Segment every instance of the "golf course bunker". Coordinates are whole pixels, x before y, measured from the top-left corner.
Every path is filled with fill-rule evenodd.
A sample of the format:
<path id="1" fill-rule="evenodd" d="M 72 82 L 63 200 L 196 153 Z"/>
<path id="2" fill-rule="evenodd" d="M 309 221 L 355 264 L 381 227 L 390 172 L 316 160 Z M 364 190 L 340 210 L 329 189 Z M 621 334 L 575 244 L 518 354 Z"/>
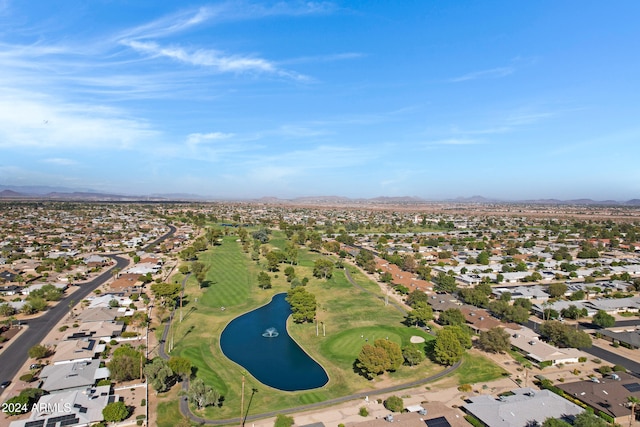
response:
<path id="1" fill-rule="evenodd" d="M 410 337 L 410 342 L 415 344 L 424 343 L 426 339 L 420 336 L 415 336 L 415 335 Z"/>
<path id="2" fill-rule="evenodd" d="M 324 368 L 313 359 L 289 336 L 286 326 L 286 322 L 291 313 L 290 306 L 285 299 L 286 293 L 274 295 L 270 303 L 240 316 L 231 321 L 221 333 L 220 344 L 223 353 L 230 359 L 244 368 L 259 381 L 268 386 L 285 391 L 293 391 L 313 389 L 324 386 L 328 381 L 328 376 Z"/>

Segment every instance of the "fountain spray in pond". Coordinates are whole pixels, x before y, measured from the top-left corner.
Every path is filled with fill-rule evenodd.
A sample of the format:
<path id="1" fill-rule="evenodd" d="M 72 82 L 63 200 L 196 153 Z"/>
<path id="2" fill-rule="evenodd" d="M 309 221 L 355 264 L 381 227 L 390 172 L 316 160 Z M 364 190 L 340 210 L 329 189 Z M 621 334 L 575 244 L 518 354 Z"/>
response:
<path id="1" fill-rule="evenodd" d="M 279 334 L 275 327 L 270 327 L 263 332 L 262 336 L 270 338 L 277 337 Z"/>

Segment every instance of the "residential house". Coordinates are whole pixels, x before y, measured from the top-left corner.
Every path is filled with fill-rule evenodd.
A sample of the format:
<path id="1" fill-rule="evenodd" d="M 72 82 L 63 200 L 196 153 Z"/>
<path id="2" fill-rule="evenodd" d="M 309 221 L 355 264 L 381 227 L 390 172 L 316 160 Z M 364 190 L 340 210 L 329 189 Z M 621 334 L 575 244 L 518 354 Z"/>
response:
<path id="1" fill-rule="evenodd" d="M 63 364 L 46 365 L 38 376 L 43 382 L 40 388 L 51 393 L 63 390 L 84 390 L 95 385 L 97 381 L 108 378 L 110 375 L 108 368 L 100 368 L 100 360 L 85 361 Z"/>
<path id="2" fill-rule="evenodd" d="M 105 350 L 105 344 L 99 344 L 99 341 L 95 339 L 81 339 L 79 340 L 70 340 L 60 342 L 56 347 L 55 352 L 51 359 L 53 364 L 64 364 L 77 362 L 88 361 L 97 358 L 100 353 Z"/>
<path id="3" fill-rule="evenodd" d="M 635 376 L 622 372 L 617 372 L 604 378 L 557 384 L 558 387 L 568 394 L 594 409 L 596 413 L 602 412 L 614 418 L 616 424 L 624 425 L 628 425 L 630 420 L 630 410 L 627 399 L 630 396 L 640 399 L 640 380 Z"/>
<path id="4" fill-rule="evenodd" d="M 496 398 L 489 395 L 481 395 L 468 398 L 468 403 L 462 407 L 467 412 L 471 414 L 486 426 L 491 427 L 519 427 L 541 425 L 546 418 L 557 418 L 570 421 L 577 415 L 584 412 L 583 408 L 571 402 L 548 390 L 534 390 L 529 387 L 512 390 L 513 395 Z"/>
<path id="5" fill-rule="evenodd" d="M 527 358 L 539 366 L 547 364 L 552 365 L 571 363 L 577 363 L 584 354 L 578 350 L 573 348 L 558 348 L 551 345 L 540 340 L 537 333 L 527 328 L 516 329 L 504 328 L 510 335 L 511 346 L 515 348 Z"/>
<path id="6" fill-rule="evenodd" d="M 10 423 L 9 427 L 41 427 L 64 426 L 68 427 L 93 425 L 104 420 L 102 412 L 106 405 L 120 400 L 120 396 L 110 394 L 110 385 L 99 387 L 59 392 L 41 396 L 36 405 L 36 409 L 41 408 L 43 410 L 31 410 L 31 416 L 27 419 L 14 421 Z"/>

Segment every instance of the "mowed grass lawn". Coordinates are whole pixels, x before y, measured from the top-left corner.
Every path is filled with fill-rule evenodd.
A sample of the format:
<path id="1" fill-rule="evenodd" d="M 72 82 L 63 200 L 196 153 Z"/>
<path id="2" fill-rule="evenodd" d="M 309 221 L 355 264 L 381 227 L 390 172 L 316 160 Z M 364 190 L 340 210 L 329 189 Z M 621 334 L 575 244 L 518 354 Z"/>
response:
<path id="1" fill-rule="evenodd" d="M 370 345 L 377 338 L 387 338 L 402 345 L 408 344 L 412 335 L 424 336 L 427 340 L 433 338 L 418 329 L 402 325 L 403 315 L 391 305 L 385 306 L 378 286 L 359 273 L 355 274 L 357 281 L 376 294 L 361 291 L 348 282 L 343 270 L 335 269 L 332 279 L 315 279 L 312 274 L 314 260 L 323 256 L 300 248 L 299 263 L 295 267 L 297 278 L 310 278 L 306 289 L 315 295 L 318 304 L 317 319 L 325 325 L 326 337 L 321 326 L 317 336 L 315 324 L 296 324 L 289 321 L 289 332 L 302 347 L 326 369 L 330 379 L 328 384 L 317 390 L 294 392 L 284 392 L 270 388 L 258 382 L 240 366 L 226 358 L 219 347 L 219 338 L 225 326 L 237 316 L 267 303 L 274 294 L 290 289 L 283 272 L 286 265 L 281 265 L 279 271 L 271 273 L 273 289 L 263 290 L 257 287 L 256 278 L 266 262 L 261 256 L 260 265 L 251 259 L 250 254 L 244 253 L 235 236 L 225 236 L 222 244 L 201 254 L 199 259 L 209 265 L 206 287 L 200 288 L 193 278 L 188 280 L 182 322 L 176 323 L 174 330 L 175 347 L 171 354 L 189 358 L 196 370 L 196 375 L 221 393 L 225 397 L 222 407 L 210 407 L 198 414 L 209 419 L 222 419 L 240 416 L 242 381 L 245 377 L 245 390 L 257 389 L 249 409 L 251 415 L 325 400 L 379 387 L 402 383 L 413 379 L 425 377 L 445 369 L 426 360 L 418 367 L 401 367 L 397 372 L 369 381 L 353 372 L 353 363 L 368 338 Z M 285 241 L 282 233 L 274 233 L 272 241 L 281 248 Z"/>

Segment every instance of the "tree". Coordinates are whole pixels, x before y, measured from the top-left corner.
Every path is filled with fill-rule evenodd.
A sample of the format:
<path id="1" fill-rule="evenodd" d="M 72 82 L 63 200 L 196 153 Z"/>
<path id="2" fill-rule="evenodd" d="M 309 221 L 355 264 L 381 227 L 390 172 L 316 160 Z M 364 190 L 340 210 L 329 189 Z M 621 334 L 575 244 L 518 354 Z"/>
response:
<path id="1" fill-rule="evenodd" d="M 151 290 L 155 297 L 156 298 L 161 300 L 161 304 L 165 306 L 169 301 L 171 306 L 174 306 L 176 300 L 180 294 L 182 287 L 180 284 L 172 284 L 166 283 L 160 282 L 162 283 L 156 283 L 151 285 Z"/>
<path id="2" fill-rule="evenodd" d="M 629 402 L 630 410 L 631 410 L 629 426 L 631 427 L 636 417 L 635 416 L 635 409 L 637 404 L 640 403 L 640 399 L 634 396 L 628 396 L 627 399 L 628 404 Z"/>
<path id="3" fill-rule="evenodd" d="M 110 371 L 112 379 L 116 381 L 126 381 L 142 377 L 141 376 L 141 366 L 146 359 L 143 354 L 127 344 L 125 344 L 116 349 L 113 353 L 110 361 L 107 365 Z"/>
<path id="4" fill-rule="evenodd" d="M 438 292 L 446 292 L 451 293 L 455 292 L 457 288 L 455 278 L 452 276 L 445 273 L 441 271 L 438 275 L 434 280 L 435 284 L 434 285 L 434 290 Z"/>
<path id="5" fill-rule="evenodd" d="M 271 277 L 265 272 L 259 272 L 258 275 L 257 279 L 259 287 L 263 289 L 269 289 L 272 287 L 271 282 Z"/>
<path id="6" fill-rule="evenodd" d="M 277 414 L 274 424 L 274 427 L 289 427 L 293 426 L 294 422 L 294 421 L 293 417 L 281 414 Z"/>
<path id="7" fill-rule="evenodd" d="M 418 365 L 425 359 L 425 355 L 423 351 L 419 349 L 416 345 L 411 344 L 402 348 L 402 354 L 406 364 L 410 366 Z"/>
<path id="8" fill-rule="evenodd" d="M 495 327 L 485 331 L 481 331 L 479 335 L 478 344 L 481 349 L 487 352 L 494 353 L 503 353 L 507 351 L 511 348 L 510 338 L 509 334 L 503 328 Z"/>
<path id="9" fill-rule="evenodd" d="M 125 419 L 129 416 L 129 410 L 123 401 L 119 401 L 117 402 L 113 402 L 108 404 L 103 408 L 102 413 L 105 421 L 110 422 L 119 422 Z"/>
<path id="10" fill-rule="evenodd" d="M 371 379 L 382 373 L 388 368 L 390 363 L 386 351 L 382 348 L 366 344 L 361 348 L 361 350 L 356 361 L 356 366 L 366 378 Z"/>
<path id="11" fill-rule="evenodd" d="M 266 255 L 267 265 L 268 270 L 273 272 L 278 270 L 279 264 L 287 258 L 284 252 L 278 250 L 269 251 Z"/>
<path id="12" fill-rule="evenodd" d="M 50 353 L 51 351 L 49 347 L 42 345 L 35 345 L 28 350 L 28 353 L 29 357 L 37 359 L 41 359 L 47 357 Z"/>
<path id="13" fill-rule="evenodd" d="M 561 347 L 584 348 L 589 348 L 592 344 L 591 339 L 589 335 L 583 331 L 577 330 L 570 326 L 557 321 L 551 320 L 543 323 L 540 327 L 540 334 L 550 342 L 553 345 Z"/>
<path id="14" fill-rule="evenodd" d="M 419 325 L 426 326 L 428 322 L 433 319 L 433 310 L 430 305 L 424 302 L 417 302 L 414 307 L 413 310 L 409 311 L 406 316 L 406 323 L 409 325 Z"/>
<path id="15" fill-rule="evenodd" d="M 156 356 L 151 363 L 144 366 L 143 370 L 148 382 L 149 382 L 156 391 L 156 393 L 165 391 L 167 388 L 167 381 L 173 374 L 173 372 L 166 360 Z"/>
<path id="16" fill-rule="evenodd" d="M 417 289 L 415 289 L 408 294 L 406 303 L 411 307 L 414 308 L 416 303 L 421 302 L 427 304 L 428 302 L 428 296 L 424 291 Z"/>
<path id="17" fill-rule="evenodd" d="M 314 322 L 316 315 L 316 311 L 317 305 L 315 295 L 309 292 L 303 287 L 296 287 L 288 291 L 286 301 L 290 304 L 292 311 L 292 317 L 295 323 Z"/>
<path id="18" fill-rule="evenodd" d="M 577 319 L 579 318 L 587 315 L 587 311 L 586 308 L 580 309 L 575 305 L 570 305 L 570 306 L 561 310 L 561 313 L 562 317 L 570 319 Z"/>
<path id="19" fill-rule="evenodd" d="M 440 313 L 439 318 L 439 323 L 443 325 L 462 325 L 466 323 L 466 320 L 460 309 L 454 308 L 450 308 Z"/>
<path id="20" fill-rule="evenodd" d="M 296 277 L 295 268 L 292 266 L 287 266 L 284 271 L 284 273 L 286 277 L 288 282 L 290 282 Z"/>
<path id="21" fill-rule="evenodd" d="M 11 306 L 7 303 L 4 303 L 0 305 L 0 316 L 8 317 L 13 316 L 16 312 L 16 310 Z"/>
<path id="22" fill-rule="evenodd" d="M 593 317 L 593 324 L 602 328 L 607 328 L 611 327 L 615 325 L 615 318 L 607 313 L 603 310 L 599 310 Z"/>
<path id="23" fill-rule="evenodd" d="M 404 408 L 403 398 L 394 395 L 389 397 L 383 403 L 385 408 L 393 412 L 401 412 Z"/>
<path id="24" fill-rule="evenodd" d="M 362 348 L 355 365 L 366 378 L 370 379 L 386 371 L 394 371 L 403 363 L 404 359 L 400 347 L 395 343 L 391 341 L 383 339 L 379 339 L 375 341 L 373 346 L 366 344 Z"/>
<path id="25" fill-rule="evenodd" d="M 206 385 L 202 379 L 197 378 L 191 382 L 187 394 L 189 402 L 196 405 L 199 410 L 207 406 L 218 404 L 221 396 L 216 390 L 211 387 Z"/>
<path id="26" fill-rule="evenodd" d="M 387 339 L 378 339 L 374 341 L 374 346 L 381 348 L 386 352 L 389 361 L 389 365 L 386 371 L 395 371 L 400 367 L 404 360 L 400 346 L 396 343 Z"/>
<path id="27" fill-rule="evenodd" d="M 197 261 L 191 264 L 191 270 L 197 281 L 200 287 L 202 287 L 206 279 L 206 275 L 209 268 L 210 267 L 201 262 Z"/>
<path id="28" fill-rule="evenodd" d="M 608 425 L 606 421 L 590 412 L 585 411 L 578 415 L 574 418 L 573 427 L 607 427 Z"/>
<path id="29" fill-rule="evenodd" d="M 313 276 L 315 277 L 322 278 L 326 279 L 331 278 L 334 266 L 333 262 L 326 258 L 320 258 L 315 261 L 313 271 Z"/>
<path id="30" fill-rule="evenodd" d="M 567 423 L 567 422 L 560 419 L 552 418 L 546 418 L 542 424 L 542 427 L 571 427 L 571 424 Z"/>
<path id="31" fill-rule="evenodd" d="M 179 376 L 183 378 L 191 374 L 192 365 L 190 360 L 186 358 L 177 356 L 173 356 L 169 358 L 168 364 L 174 374 Z"/>
<path id="32" fill-rule="evenodd" d="M 567 291 L 567 287 L 568 286 L 563 283 L 558 282 L 556 283 L 551 283 L 548 288 L 548 292 L 550 296 L 555 298 L 563 296 L 566 292 Z"/>
<path id="33" fill-rule="evenodd" d="M 464 350 L 455 332 L 448 328 L 443 328 L 437 332 L 436 338 L 436 342 L 434 349 L 433 357 L 436 362 L 445 365 L 453 365 L 461 359 L 464 353 Z"/>

